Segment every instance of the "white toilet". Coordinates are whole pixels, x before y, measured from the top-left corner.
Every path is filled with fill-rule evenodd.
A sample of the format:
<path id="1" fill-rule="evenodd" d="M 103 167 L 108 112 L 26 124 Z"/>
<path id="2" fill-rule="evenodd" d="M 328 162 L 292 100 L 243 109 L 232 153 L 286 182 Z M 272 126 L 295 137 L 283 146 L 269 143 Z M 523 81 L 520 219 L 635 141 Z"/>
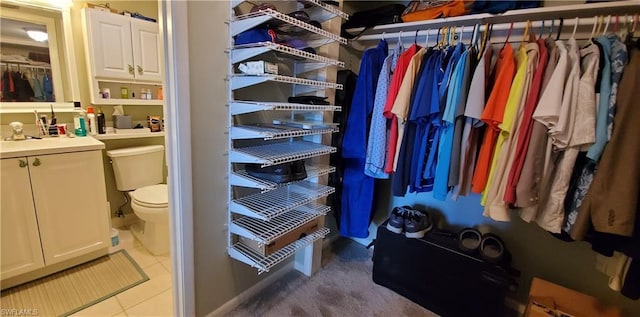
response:
<path id="1" fill-rule="evenodd" d="M 115 176 L 116 186 L 119 191 L 127 192 L 131 199 L 131 206 L 134 212 L 143 222 L 131 226 L 131 230 L 135 237 L 154 255 L 161 255 L 169 253 L 169 237 L 168 192 L 166 184 L 162 184 L 163 178 L 164 146 L 160 145 L 133 147 L 107 151 L 107 155 L 111 160 Z"/>

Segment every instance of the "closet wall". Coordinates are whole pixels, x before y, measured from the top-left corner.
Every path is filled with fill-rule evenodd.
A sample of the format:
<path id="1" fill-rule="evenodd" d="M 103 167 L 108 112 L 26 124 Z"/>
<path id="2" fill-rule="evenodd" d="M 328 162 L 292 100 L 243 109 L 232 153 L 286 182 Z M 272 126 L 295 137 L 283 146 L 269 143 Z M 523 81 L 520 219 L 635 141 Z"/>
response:
<path id="1" fill-rule="evenodd" d="M 489 218 L 482 216 L 483 208 L 480 204 L 480 194 L 460 198 L 455 202 L 448 199 L 444 202 L 434 199 L 431 193 L 408 194 L 404 197 L 393 197 L 391 193 L 391 180 L 376 180 L 374 208 L 374 218 L 369 230 L 370 236 L 366 239 L 354 239 L 366 245 L 375 238 L 377 226 L 385 221 L 394 206 L 412 205 L 420 209 L 428 210 L 431 215 L 436 215 L 439 227 L 455 230 L 470 226 L 478 227 L 482 232 L 494 232 L 502 237 L 513 255 L 513 266 L 522 272 L 519 288 L 514 298 L 520 302 L 526 302 L 530 282 L 533 277 L 540 277 L 589 294 L 626 309 L 630 316 L 640 316 L 640 302 L 633 301 L 608 288 L 608 277 L 595 269 L 596 254 L 591 250 L 591 244 L 584 242 L 564 242 L 557 239 L 533 223 L 526 223 L 518 217 L 512 217 L 512 223 L 496 222 Z M 348 13 L 369 9 L 375 6 L 399 2 L 359 1 L 346 1 L 344 11 Z M 343 48 L 339 57 L 348 64 L 351 60 L 351 69 L 357 73 L 362 52 Z M 545 6 L 575 4 L 579 1 L 545 1 Z M 573 28 L 566 26 L 563 38 L 568 38 Z M 513 40 L 519 42 L 522 33 L 521 29 Z M 580 26 L 586 33 L 591 31 L 591 26 Z M 405 43 L 414 41 L 405 37 Z M 503 37 L 502 32 L 496 32 L 498 36 Z"/>

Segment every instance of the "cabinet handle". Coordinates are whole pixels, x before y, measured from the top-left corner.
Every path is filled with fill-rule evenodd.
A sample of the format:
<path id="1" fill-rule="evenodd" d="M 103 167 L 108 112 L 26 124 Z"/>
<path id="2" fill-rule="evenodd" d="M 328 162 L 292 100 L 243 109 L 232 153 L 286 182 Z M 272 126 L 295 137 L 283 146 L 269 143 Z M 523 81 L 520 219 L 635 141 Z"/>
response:
<path id="1" fill-rule="evenodd" d="M 32 165 L 35 166 L 40 166 L 41 164 L 41 160 L 40 162 L 39 158 L 36 158 L 33 163 Z"/>
<path id="2" fill-rule="evenodd" d="M 26 160 L 19 160 L 19 167 L 23 168 L 27 166 L 28 164 Z"/>
<path id="3" fill-rule="evenodd" d="M 141 75 L 143 74 L 143 70 L 141 66 L 137 65 L 137 69 L 139 74 Z"/>
<path id="4" fill-rule="evenodd" d="M 133 75 L 134 73 L 134 68 L 133 66 L 129 64 L 128 67 L 129 73 Z"/>

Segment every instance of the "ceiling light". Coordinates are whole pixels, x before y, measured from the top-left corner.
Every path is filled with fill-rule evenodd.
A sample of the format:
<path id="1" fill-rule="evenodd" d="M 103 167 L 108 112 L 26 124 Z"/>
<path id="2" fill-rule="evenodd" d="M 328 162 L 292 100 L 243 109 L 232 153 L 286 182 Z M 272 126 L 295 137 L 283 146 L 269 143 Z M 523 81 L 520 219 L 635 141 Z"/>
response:
<path id="1" fill-rule="evenodd" d="M 35 41 L 42 42 L 47 41 L 48 39 L 48 34 L 45 32 L 40 30 L 30 29 L 25 29 L 25 32 L 26 30 L 28 36 Z"/>

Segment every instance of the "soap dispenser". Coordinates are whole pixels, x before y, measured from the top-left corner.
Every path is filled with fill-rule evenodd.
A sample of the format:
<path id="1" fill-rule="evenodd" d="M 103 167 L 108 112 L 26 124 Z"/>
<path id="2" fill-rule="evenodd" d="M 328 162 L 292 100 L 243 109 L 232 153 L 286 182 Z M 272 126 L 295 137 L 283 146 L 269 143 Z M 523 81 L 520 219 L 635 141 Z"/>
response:
<path id="1" fill-rule="evenodd" d="M 80 102 L 74 102 L 73 116 L 74 124 L 74 134 L 77 136 L 82 137 L 86 136 L 86 130 L 84 110 L 81 107 L 81 106 Z"/>

